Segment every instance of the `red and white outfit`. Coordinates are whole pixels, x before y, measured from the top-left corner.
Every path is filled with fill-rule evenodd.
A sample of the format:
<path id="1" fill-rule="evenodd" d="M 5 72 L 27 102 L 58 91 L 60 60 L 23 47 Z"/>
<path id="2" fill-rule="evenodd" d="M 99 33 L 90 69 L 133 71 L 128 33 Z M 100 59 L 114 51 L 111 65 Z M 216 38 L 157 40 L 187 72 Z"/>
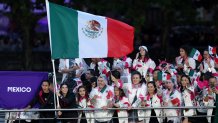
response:
<path id="1" fill-rule="evenodd" d="M 168 89 L 167 89 L 163 91 L 163 100 L 164 104 L 167 104 L 167 107 L 176 107 L 181 106 L 181 93 L 174 89 L 171 93 Z M 180 122 L 180 118 L 176 117 L 170 117 L 173 116 L 178 116 L 180 115 L 179 111 L 181 110 L 175 109 L 164 109 L 164 114 L 167 118 L 167 121 L 172 120 L 173 122 L 174 123 L 178 123 Z"/>
<path id="2" fill-rule="evenodd" d="M 162 96 L 158 96 L 157 93 L 155 94 L 151 97 L 150 94 L 147 94 L 145 98 L 146 100 L 146 107 L 152 107 L 156 108 L 161 107 L 162 101 Z M 154 109 L 156 116 L 161 116 L 161 109 Z M 151 116 L 151 110 L 145 110 L 145 116 L 147 117 Z M 150 118 L 145 118 L 145 123 L 149 123 L 150 122 Z M 162 122 L 161 118 L 157 118 L 159 122 L 160 123 Z"/>
<path id="3" fill-rule="evenodd" d="M 186 90 L 183 90 L 182 94 L 182 98 L 183 104 L 184 106 L 188 106 L 193 107 L 191 106 L 196 106 L 195 98 L 195 94 L 194 87 L 193 86 L 189 86 L 191 87 L 184 89 Z M 184 109 L 183 112 L 184 116 L 191 116 L 196 115 L 196 110 L 194 109 Z"/>
<path id="4" fill-rule="evenodd" d="M 97 64 L 98 64 L 98 68 L 100 76 L 102 74 L 103 74 L 107 75 L 110 70 L 110 63 L 107 61 L 103 59 L 101 59 Z M 96 65 L 95 63 L 91 63 L 90 66 L 91 69 L 95 70 Z"/>
<path id="5" fill-rule="evenodd" d="M 120 68 L 122 70 L 121 75 L 121 79 L 122 79 L 124 83 L 130 83 L 131 81 L 131 76 L 130 69 L 132 65 L 132 59 L 128 57 L 124 56 L 122 60 L 121 59 L 117 59 L 113 61 L 113 65 L 112 67 L 113 69 L 117 69 Z"/>
<path id="6" fill-rule="evenodd" d="M 93 103 L 94 108 L 102 108 L 103 106 L 107 106 L 112 102 L 114 95 L 114 88 L 112 86 L 106 85 L 104 85 L 106 86 L 101 89 L 98 87 L 94 88 L 91 92 L 90 95 L 90 99 L 92 99 L 96 94 L 97 96 L 97 97 L 94 104 Z M 102 122 L 110 121 L 111 120 L 113 115 L 113 111 L 107 110 L 96 110 L 94 113 L 94 115 L 97 121 Z"/>
<path id="7" fill-rule="evenodd" d="M 202 72 L 205 73 L 208 71 L 214 73 L 216 73 L 215 67 L 215 63 L 213 59 L 209 58 L 209 60 L 211 67 L 209 67 L 208 62 L 207 64 L 206 59 L 203 60 L 200 67 L 204 68 L 203 69 Z"/>
<path id="8" fill-rule="evenodd" d="M 148 58 L 149 59 L 145 59 L 145 61 L 142 61 L 142 59 L 135 59 L 133 62 L 133 69 L 134 69 L 140 72 L 143 77 L 146 78 L 146 77 L 148 70 L 151 74 L 154 69 L 155 69 L 156 65 L 155 63 L 152 59 Z"/>
<path id="9" fill-rule="evenodd" d="M 141 102 L 144 101 L 146 90 L 147 92 L 147 87 L 144 83 L 136 85 L 135 85 L 131 83 L 127 83 L 119 84 L 121 83 L 116 83 L 116 85 L 118 88 L 122 88 L 126 93 L 128 100 L 130 104 L 133 108 L 141 107 Z M 138 117 L 144 117 L 145 113 L 145 111 L 143 110 L 138 110 L 137 113 L 138 113 Z M 144 118 L 138 118 L 139 121 L 144 120 Z M 136 100 L 133 99 L 135 98 Z"/>
<path id="10" fill-rule="evenodd" d="M 79 106 L 83 108 L 93 108 L 93 107 L 90 102 L 90 100 L 88 100 L 85 98 L 81 98 L 79 101 Z M 92 111 L 84 111 L 87 122 L 88 123 L 95 123 L 94 114 L 94 112 Z M 82 114 L 83 113 L 79 114 L 79 116 L 78 123 L 80 123 L 81 118 Z"/>
<path id="11" fill-rule="evenodd" d="M 178 69 L 178 65 L 182 65 L 183 67 L 183 72 L 187 75 L 188 75 L 191 69 L 195 69 L 196 67 L 196 63 L 194 59 L 190 57 L 188 57 L 185 59 L 180 56 L 178 57 L 176 57 L 176 65 Z M 189 65 L 190 66 L 188 66 L 184 63 L 187 61 Z"/>
<path id="12" fill-rule="evenodd" d="M 119 122 L 120 123 L 128 123 L 128 114 L 127 110 L 117 110 L 117 115 L 118 113 Z M 121 97 L 120 99 L 115 99 L 115 104 L 118 104 L 119 106 L 119 108 L 128 108 L 129 104 L 130 105 L 127 97 L 123 96 L 125 97 Z M 119 117 L 127 117 L 125 118 L 120 118 Z"/>
<path id="13" fill-rule="evenodd" d="M 214 104 L 216 100 L 216 94 L 212 92 L 213 93 L 209 95 L 208 93 L 208 89 L 206 89 L 206 93 L 204 93 L 205 97 L 207 95 L 209 99 L 208 100 L 207 102 L 203 99 L 204 106 L 214 106 Z M 213 109 L 207 109 L 207 116 L 211 116 L 213 111 Z M 211 123 L 211 117 L 207 117 L 208 123 Z"/>

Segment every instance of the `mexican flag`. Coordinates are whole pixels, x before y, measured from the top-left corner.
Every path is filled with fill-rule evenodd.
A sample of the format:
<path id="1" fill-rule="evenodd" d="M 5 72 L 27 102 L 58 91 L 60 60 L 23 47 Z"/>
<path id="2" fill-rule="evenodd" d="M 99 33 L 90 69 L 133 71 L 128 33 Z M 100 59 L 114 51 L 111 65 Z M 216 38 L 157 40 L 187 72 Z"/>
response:
<path id="1" fill-rule="evenodd" d="M 171 103 L 174 105 L 180 106 L 180 98 L 179 100 L 178 95 L 174 94 L 174 92 L 171 92 L 170 95 Z"/>
<path id="2" fill-rule="evenodd" d="M 48 18 L 49 32 L 51 49 L 52 59 L 65 58 L 92 58 L 115 57 L 119 57 L 124 56 L 132 52 L 133 50 L 134 28 L 122 22 L 109 18 L 95 15 L 79 11 L 49 2 L 46 0 L 47 18 Z"/>
<path id="3" fill-rule="evenodd" d="M 196 60 L 200 62 L 202 60 L 202 56 L 198 50 L 194 48 L 192 48 L 191 53 L 190 52 L 189 56 Z"/>
<path id="4" fill-rule="evenodd" d="M 198 76 L 199 78 L 200 74 L 201 73 L 194 71 L 196 70 L 191 69 L 189 72 L 189 76 L 192 80 L 195 79 L 196 80 Z"/>
<path id="5" fill-rule="evenodd" d="M 216 47 L 214 47 L 208 46 L 208 50 L 210 55 L 215 54 L 216 54 Z"/>
<path id="6" fill-rule="evenodd" d="M 171 79 L 171 75 L 168 73 L 162 72 L 158 72 L 158 80 L 164 81 L 169 80 Z"/>

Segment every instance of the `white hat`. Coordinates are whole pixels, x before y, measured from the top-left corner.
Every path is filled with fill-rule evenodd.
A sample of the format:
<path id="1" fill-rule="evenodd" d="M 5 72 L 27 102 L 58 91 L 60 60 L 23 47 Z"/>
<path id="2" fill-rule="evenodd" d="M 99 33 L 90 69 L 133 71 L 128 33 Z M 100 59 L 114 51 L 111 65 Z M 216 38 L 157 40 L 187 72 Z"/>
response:
<path id="1" fill-rule="evenodd" d="M 146 46 L 140 46 L 139 49 L 139 51 L 141 47 L 142 48 L 147 51 L 145 52 L 148 52 L 148 50 Z"/>

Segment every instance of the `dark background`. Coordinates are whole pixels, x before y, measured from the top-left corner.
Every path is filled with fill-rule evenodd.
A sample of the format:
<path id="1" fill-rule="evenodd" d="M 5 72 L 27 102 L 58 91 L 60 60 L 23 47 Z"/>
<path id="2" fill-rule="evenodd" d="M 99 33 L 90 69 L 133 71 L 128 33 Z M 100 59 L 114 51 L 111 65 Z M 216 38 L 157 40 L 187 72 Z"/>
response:
<path id="1" fill-rule="evenodd" d="M 201 52 L 209 46 L 207 45 L 218 46 L 218 0 L 49 0 L 55 3 L 79 10 L 98 15 L 107 16 L 124 22 L 134 27 L 135 27 L 135 36 L 134 43 L 135 51 L 129 56 L 134 58 L 139 46 L 145 44 L 148 48 L 150 57 L 156 61 L 160 58 L 167 58 L 168 61 L 173 62 L 175 57 L 179 54 L 179 46 L 186 44 L 187 45 L 199 49 Z M 47 24 L 45 23 L 46 15 L 45 0 L 0 0 L 0 70 L 23 70 L 46 71 L 52 71 Z"/>

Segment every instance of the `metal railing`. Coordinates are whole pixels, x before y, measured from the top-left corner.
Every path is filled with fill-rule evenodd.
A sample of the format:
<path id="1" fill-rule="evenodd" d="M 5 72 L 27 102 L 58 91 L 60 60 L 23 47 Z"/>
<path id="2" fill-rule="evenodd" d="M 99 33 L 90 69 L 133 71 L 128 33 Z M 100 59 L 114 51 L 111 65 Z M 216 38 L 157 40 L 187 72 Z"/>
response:
<path id="1" fill-rule="evenodd" d="M 92 112 L 98 111 L 115 110 L 124 110 L 128 111 L 130 109 L 126 108 L 109 108 L 104 110 L 100 108 L 75 108 L 73 109 L 27 109 L 29 110 L 18 109 L 6 110 L 0 109 L 0 114 L 5 113 L 18 112 L 16 113 L 27 112 L 48 112 L 67 111 L 76 111 L 80 112 L 85 111 L 94 111 Z M 213 109 L 217 107 L 213 106 L 206 106 L 200 107 L 198 106 L 194 107 L 190 106 L 192 107 L 154 107 L 156 108 L 152 107 L 133 108 L 130 110 L 145 110 L 158 109 L 163 111 L 165 109 L 176 109 L 182 111 L 182 109 Z M 56 120 L 73 119 L 79 119 L 78 117 L 70 118 L 61 118 L 54 116 L 56 117 L 46 118 L 38 118 L 40 117 L 34 118 L 22 118 L 19 116 L 15 118 L 5 118 L 4 120 L 38 120 Z M 164 119 L 166 116 L 162 114 L 161 116 L 149 116 L 137 117 L 140 118 L 149 118 L 153 117 L 162 118 Z M 214 115 L 195 115 L 193 116 L 188 116 L 189 117 L 214 117 Z M 110 117 L 94 117 L 92 118 L 87 118 L 90 119 L 107 119 Z M 180 118 L 187 117 L 187 116 L 177 115 L 173 116 L 169 116 L 172 117 L 176 117 Z M 133 117 L 111 117 L 111 119 L 118 118 L 135 118 Z M 82 119 L 87 119 L 85 118 L 79 118 Z"/>

